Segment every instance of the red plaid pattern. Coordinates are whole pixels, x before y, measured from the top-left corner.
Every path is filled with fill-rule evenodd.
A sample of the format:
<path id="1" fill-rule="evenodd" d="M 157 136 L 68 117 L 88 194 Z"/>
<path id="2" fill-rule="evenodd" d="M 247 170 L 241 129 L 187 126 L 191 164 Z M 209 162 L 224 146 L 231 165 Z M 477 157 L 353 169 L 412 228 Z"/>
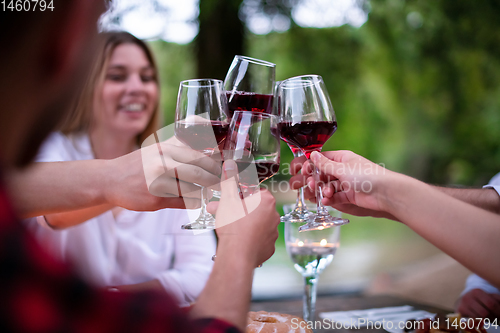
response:
<path id="1" fill-rule="evenodd" d="M 90 332 L 94 333 L 107 332 L 142 332 L 146 333 L 169 332 L 237 333 L 238 329 L 225 322 L 215 319 L 205 319 L 193 321 L 168 297 L 162 294 L 148 292 L 131 294 L 107 292 L 93 288 L 76 276 L 68 266 L 52 258 L 35 240 L 16 218 L 4 187 L 0 186 L 0 332 Z"/>

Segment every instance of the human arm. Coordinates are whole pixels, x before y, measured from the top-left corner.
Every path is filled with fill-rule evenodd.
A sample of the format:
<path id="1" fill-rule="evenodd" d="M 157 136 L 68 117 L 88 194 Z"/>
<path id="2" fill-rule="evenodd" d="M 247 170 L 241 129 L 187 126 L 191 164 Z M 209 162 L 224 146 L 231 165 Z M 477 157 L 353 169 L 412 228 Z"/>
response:
<path id="1" fill-rule="evenodd" d="M 487 210 L 496 214 L 500 214 L 500 196 L 495 189 L 491 188 L 475 189 L 470 189 L 456 188 L 435 186 L 435 188 L 446 194 L 451 196 L 457 199 L 483 209 Z"/>
<path id="2" fill-rule="evenodd" d="M 223 176 L 222 191 L 222 197 L 218 204 L 212 203 L 209 208 L 213 213 L 216 209 L 217 232 L 219 236 L 219 245 L 217 249 L 217 257 L 213 265 L 213 269 L 204 288 L 190 312 L 192 319 L 217 318 L 233 324 L 243 331 L 246 324 L 248 310 L 251 297 L 251 287 L 254 268 L 273 255 L 275 242 L 278 236 L 277 227 L 279 223 L 279 215 L 275 208 L 275 201 L 270 192 L 263 190 L 241 201 L 234 178 L 237 171 L 234 162 L 230 161 L 225 164 L 232 164 L 234 169 L 229 171 L 230 177 Z M 211 262 L 210 255 L 204 259 Z"/>
<path id="3" fill-rule="evenodd" d="M 247 314 L 251 297 L 251 287 L 254 268 L 269 258 L 274 252 L 274 245 L 278 236 L 277 227 L 279 223 L 279 215 L 275 208 L 275 200 L 268 191 L 262 190 L 242 200 L 239 197 L 234 177 L 238 171 L 234 161 L 226 161 L 222 186 L 222 197 L 218 205 L 211 205 L 211 209 L 217 206 L 216 222 L 219 241 L 213 270 L 205 287 L 191 311 L 191 315 L 195 318 L 213 317 L 227 320 L 243 330 L 246 325 Z M 228 165 L 233 170 L 227 170 Z"/>
<path id="4" fill-rule="evenodd" d="M 176 307 L 171 299 L 158 293 L 115 293 L 96 290 L 79 279 L 63 265 L 50 257 L 18 221 L 12 220 L 9 225 L 4 217 L 0 216 L 3 225 L 8 227 L 1 229 L 0 238 L 4 247 L 0 254 L 0 262 L 5 266 L 16 262 L 9 274 L 3 274 L 0 279 L 7 311 L 2 316 L 3 327 L 26 331 L 43 328 L 47 331 L 72 330 L 82 329 L 90 330 L 100 329 L 109 332 L 138 331 L 146 329 L 165 332 L 178 332 L 180 326 L 183 332 L 236 332 L 231 323 L 244 332 L 250 299 L 253 269 L 272 255 L 278 234 L 279 216 L 275 209 L 275 200 L 268 191 L 261 191 L 244 200 L 248 211 L 252 211 L 236 220 L 234 208 L 241 203 L 234 181 L 228 195 L 226 185 L 222 189 L 221 204 L 217 212 L 217 226 L 225 225 L 218 230 L 220 239 L 216 262 L 208 283 L 191 312 L 191 317 L 200 321 L 189 320 L 183 312 Z M 36 316 L 27 321 L 23 319 L 32 312 L 33 307 L 50 310 L 50 316 Z M 0 190 L 0 206 L 4 208 L 2 194 Z M 2 215 L 11 214 L 8 209 L 2 209 Z M 18 252 L 20 247 L 26 250 Z"/>
<path id="5" fill-rule="evenodd" d="M 410 177 L 390 171 L 363 158 L 349 151 L 334 151 L 321 154 L 314 152 L 311 156 L 313 163 L 318 166 L 322 173 L 330 175 L 334 179 L 331 183 L 337 190 L 329 200 L 337 204 L 348 204 L 367 210 L 391 215 L 408 226 L 424 238 L 454 258 L 472 271 L 496 285 L 500 287 L 500 244 L 498 240 L 500 236 L 500 216 L 465 203 L 441 192 L 433 187 Z M 364 190 L 360 187 L 363 183 L 367 185 Z"/>
<path id="6" fill-rule="evenodd" d="M 8 185 L 17 210 L 22 217 L 45 215 L 102 205 L 120 206 L 132 210 L 155 210 L 163 208 L 193 208 L 199 206 L 199 187 L 191 183 L 211 185 L 219 180 L 216 174 L 220 173 L 220 167 L 216 162 L 193 150 L 162 143 L 163 160 L 157 159 L 158 151 L 157 146 L 149 146 L 112 160 L 88 160 L 42 163 L 37 163 L 23 170 L 11 170 L 8 174 Z M 157 176 L 147 183 L 145 173 Z M 143 168 L 144 155 L 147 161 Z M 69 221 L 62 218 L 60 220 Z"/>

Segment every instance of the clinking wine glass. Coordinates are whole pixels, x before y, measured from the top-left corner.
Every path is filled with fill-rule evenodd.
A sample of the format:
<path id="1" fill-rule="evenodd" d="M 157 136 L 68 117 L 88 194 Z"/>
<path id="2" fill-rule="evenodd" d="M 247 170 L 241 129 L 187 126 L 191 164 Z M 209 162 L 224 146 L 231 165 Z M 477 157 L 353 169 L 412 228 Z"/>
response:
<path id="1" fill-rule="evenodd" d="M 297 196 L 296 203 L 293 209 L 285 213 L 285 215 L 280 217 L 281 222 L 302 223 L 307 222 L 309 215 L 313 214 L 307 209 L 304 197 L 304 189 L 302 186 L 297 192 Z M 273 114 L 280 115 L 279 106 L 278 88 L 282 81 L 276 81 L 275 86 L 274 104 L 273 109 Z M 297 147 L 291 143 L 287 143 L 295 159 L 303 155 L 302 151 Z"/>
<path id="2" fill-rule="evenodd" d="M 275 81 L 275 64 L 267 61 L 239 55 L 235 55 L 224 81 L 224 86 L 228 101 L 229 117 L 232 117 L 234 111 L 247 111 L 267 113 L 271 113 L 273 106 L 273 97 Z"/>
<path id="3" fill-rule="evenodd" d="M 284 229 L 286 249 L 294 264 L 295 269 L 302 274 L 304 281 L 303 310 L 303 318 L 307 321 L 314 321 L 317 289 L 319 274 L 331 263 L 336 252 L 340 244 L 339 240 L 340 234 L 340 226 L 327 227 L 301 232 L 299 227 L 306 224 L 294 223 L 285 223 Z M 340 212 L 332 208 L 328 209 L 340 219 Z M 294 205 L 284 205 L 284 211 L 291 211 Z"/>
<path id="4" fill-rule="evenodd" d="M 307 209 L 307 206 L 305 202 L 304 195 L 304 189 L 302 186 L 297 192 L 297 197 L 295 205 L 293 209 L 288 212 L 283 216 L 279 217 L 281 222 L 297 223 L 303 223 L 309 221 L 309 218 L 313 213 Z M 291 144 L 287 143 L 293 154 L 294 158 L 299 157 L 304 155 L 301 150 L 295 146 Z"/>
<path id="5" fill-rule="evenodd" d="M 280 160 L 280 144 L 278 128 L 278 117 L 268 114 L 243 111 L 236 111 L 233 115 L 226 140 L 224 150 L 224 160 L 231 159 L 235 161 L 238 167 L 239 186 L 241 196 L 245 197 L 254 193 L 254 192 L 264 180 L 268 179 L 278 172 Z"/>
<path id="6" fill-rule="evenodd" d="M 278 88 L 280 120 L 279 126 L 281 138 L 287 143 L 299 148 L 308 159 L 313 151 L 321 151 L 323 145 L 333 134 L 338 129 L 335 114 L 322 78 L 317 75 L 307 75 L 295 77 L 282 81 Z M 301 231 L 318 229 L 336 225 L 347 224 L 349 220 L 331 216 L 321 202 L 323 197 L 318 170 L 315 166 L 314 174 L 316 189 L 317 212 L 308 216 L 308 222 L 300 227 Z"/>
<path id="7" fill-rule="evenodd" d="M 201 152 L 208 156 L 212 156 L 225 140 L 229 126 L 229 122 L 227 118 L 227 99 L 223 92 L 223 84 L 222 80 L 208 79 L 183 80 L 180 85 L 177 102 L 175 124 L 175 135 L 179 140 L 193 149 Z M 215 219 L 206 209 L 206 199 L 207 197 L 206 188 L 202 186 L 201 193 L 201 211 L 199 217 L 194 221 L 182 226 L 183 229 L 211 229 L 215 228 Z"/>

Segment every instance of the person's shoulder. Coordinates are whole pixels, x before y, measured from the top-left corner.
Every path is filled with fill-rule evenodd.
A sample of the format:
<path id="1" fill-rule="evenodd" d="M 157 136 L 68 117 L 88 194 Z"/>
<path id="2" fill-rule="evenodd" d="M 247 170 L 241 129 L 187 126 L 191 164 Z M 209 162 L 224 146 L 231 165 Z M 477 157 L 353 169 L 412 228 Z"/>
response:
<path id="1" fill-rule="evenodd" d="M 60 144 L 68 141 L 68 137 L 61 132 L 51 132 L 48 137 L 44 140 L 43 145 L 44 146 L 54 145 L 58 145 Z"/>
<path id="2" fill-rule="evenodd" d="M 88 141 L 88 137 L 83 134 L 71 134 L 67 135 L 60 132 L 52 132 L 47 138 L 40 147 L 36 160 L 38 162 L 68 161 L 82 159 L 87 159 L 92 158 L 92 156 L 88 157 L 89 154 L 82 152 L 89 149 L 80 149 L 81 146 L 89 146 L 86 142 Z M 84 155 L 86 156 L 79 156 Z"/>

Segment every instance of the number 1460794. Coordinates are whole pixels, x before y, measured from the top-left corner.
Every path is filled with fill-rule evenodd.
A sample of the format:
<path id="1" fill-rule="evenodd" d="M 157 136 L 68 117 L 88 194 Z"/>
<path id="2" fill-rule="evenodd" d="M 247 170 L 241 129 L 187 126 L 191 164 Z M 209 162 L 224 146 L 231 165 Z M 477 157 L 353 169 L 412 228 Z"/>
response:
<path id="1" fill-rule="evenodd" d="M 53 11 L 54 9 L 53 0 L 0 0 L 0 7 L 4 12 L 9 11 L 13 12 L 15 11 L 19 12 L 24 11 L 24 12 L 31 11 L 44 11 L 48 10 Z"/>

